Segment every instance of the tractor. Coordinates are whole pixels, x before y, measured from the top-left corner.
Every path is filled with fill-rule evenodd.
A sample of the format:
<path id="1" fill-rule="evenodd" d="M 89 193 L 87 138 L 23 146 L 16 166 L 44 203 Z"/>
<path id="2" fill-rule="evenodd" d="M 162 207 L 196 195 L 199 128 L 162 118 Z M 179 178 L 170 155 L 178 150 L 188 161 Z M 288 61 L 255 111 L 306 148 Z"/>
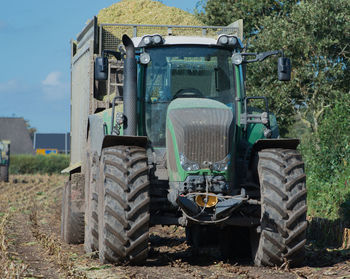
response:
<path id="1" fill-rule="evenodd" d="M 0 140 L 0 181 L 8 182 L 9 180 L 9 172 L 10 154 L 10 141 L 6 140 Z"/>
<path id="2" fill-rule="evenodd" d="M 307 226 L 306 215 L 307 209 L 304 164 L 297 148 L 300 140 L 280 138 L 275 115 L 269 111 L 268 100 L 265 96 L 247 96 L 245 89 L 246 66 L 250 63 L 259 63 L 272 56 L 278 56 L 276 70 L 279 81 L 285 82 L 291 79 L 291 61 L 279 50 L 256 53 L 247 53 L 242 42 L 242 20 L 228 26 L 172 26 L 113 24 L 98 24 L 95 17 L 72 43 L 71 164 L 65 171 L 70 175 L 63 192 L 62 215 L 62 237 L 69 243 L 83 243 L 87 253 L 98 251 L 100 262 L 141 264 L 148 258 L 150 227 L 156 225 L 175 225 L 185 227 L 187 241 L 197 251 L 208 245 L 216 245 L 224 258 L 248 253 L 257 266 L 301 265 L 304 258 Z"/>

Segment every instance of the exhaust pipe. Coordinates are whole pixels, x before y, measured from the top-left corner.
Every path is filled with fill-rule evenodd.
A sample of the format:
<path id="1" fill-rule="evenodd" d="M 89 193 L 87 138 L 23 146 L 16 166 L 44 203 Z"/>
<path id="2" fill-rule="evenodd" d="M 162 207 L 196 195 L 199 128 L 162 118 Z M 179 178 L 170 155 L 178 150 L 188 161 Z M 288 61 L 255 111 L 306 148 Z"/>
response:
<path id="1" fill-rule="evenodd" d="M 125 118 L 124 121 L 124 125 L 123 134 L 129 136 L 136 136 L 137 134 L 137 97 L 137 66 L 135 56 L 135 50 L 134 45 L 132 41 L 129 36 L 123 34 L 122 40 L 126 50 L 126 57 L 124 61 L 124 71 L 123 94 L 123 113 Z"/>

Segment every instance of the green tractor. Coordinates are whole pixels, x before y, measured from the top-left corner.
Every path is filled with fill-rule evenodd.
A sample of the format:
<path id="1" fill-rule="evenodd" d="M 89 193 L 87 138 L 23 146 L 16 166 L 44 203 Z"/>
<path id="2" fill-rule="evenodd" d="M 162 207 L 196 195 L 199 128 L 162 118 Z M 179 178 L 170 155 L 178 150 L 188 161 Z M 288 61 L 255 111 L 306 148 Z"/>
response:
<path id="1" fill-rule="evenodd" d="M 284 263 L 295 267 L 303 262 L 307 228 L 306 213 L 307 209 L 304 164 L 297 149 L 298 139 L 280 139 L 275 116 L 269 112 L 267 97 L 247 97 L 245 90 L 245 69 L 247 63 L 260 62 L 273 55 L 279 55 L 277 69 L 279 81 L 289 81 L 291 74 L 291 63 L 280 50 L 260 53 L 245 53 L 240 37 L 228 27 L 190 27 L 204 30 L 201 36 L 174 36 L 175 25 L 160 30 L 154 25 L 155 35 L 135 33 L 136 25 L 131 25 L 134 37 L 123 35 L 121 46 L 110 49 L 103 36 L 111 36 L 110 25 L 96 27 L 96 21 L 89 24 L 73 45 L 72 72 L 72 138 L 71 165 L 66 171 L 70 173 L 63 202 L 64 212 L 73 211 L 62 218 L 63 235 L 67 242 L 80 242 L 84 239 L 86 252 L 98 251 L 101 262 L 116 263 L 126 261 L 138 265 L 146 260 L 149 248 L 149 228 L 155 224 L 185 226 L 187 240 L 197 251 L 207 245 L 217 245 L 224 257 L 250 253 L 256 265 L 278 266 Z M 91 47 L 92 67 L 86 73 L 95 73 L 84 91 L 76 80 L 81 79 L 86 51 L 85 43 Z M 122 87 L 118 86 L 118 69 L 122 71 Z M 264 104 L 258 108 L 250 105 L 258 100 Z M 79 175 L 85 182 L 77 183 L 72 181 Z M 85 222 L 70 216 L 84 215 Z M 77 229 L 65 230 L 68 223 Z M 94 36 L 92 30 L 100 30 Z"/>
<path id="2" fill-rule="evenodd" d="M 9 180 L 9 172 L 10 154 L 10 141 L 6 140 L 0 140 L 0 181 L 8 182 Z"/>

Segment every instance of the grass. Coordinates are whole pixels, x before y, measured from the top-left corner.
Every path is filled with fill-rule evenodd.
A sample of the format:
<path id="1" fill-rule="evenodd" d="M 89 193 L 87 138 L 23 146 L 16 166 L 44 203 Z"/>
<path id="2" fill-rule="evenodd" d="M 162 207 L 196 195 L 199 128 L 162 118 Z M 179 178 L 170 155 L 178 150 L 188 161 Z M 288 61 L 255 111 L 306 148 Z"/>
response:
<path id="1" fill-rule="evenodd" d="M 307 198 L 309 222 L 308 233 L 308 239 L 315 243 L 318 246 L 323 246 L 342 247 L 349 249 L 350 236 L 349 232 L 350 224 L 350 168 L 344 168 L 332 173 L 332 177 L 327 181 L 323 181 L 314 174 L 310 172 L 307 173 Z"/>
<path id="2" fill-rule="evenodd" d="M 314 174 L 309 174 L 307 179 L 308 197 L 308 203 L 309 213 L 308 211 L 309 216 L 326 218 L 332 220 L 342 218 L 350 223 L 350 169 L 345 169 L 342 171 L 340 171 L 334 174 L 333 178 L 329 181 L 325 181 L 319 180 Z"/>
<path id="3" fill-rule="evenodd" d="M 10 174 L 49 174 L 60 173 L 64 168 L 68 167 L 69 163 L 69 155 L 56 154 L 58 155 L 12 155 L 10 158 L 10 168 L 9 170 Z"/>

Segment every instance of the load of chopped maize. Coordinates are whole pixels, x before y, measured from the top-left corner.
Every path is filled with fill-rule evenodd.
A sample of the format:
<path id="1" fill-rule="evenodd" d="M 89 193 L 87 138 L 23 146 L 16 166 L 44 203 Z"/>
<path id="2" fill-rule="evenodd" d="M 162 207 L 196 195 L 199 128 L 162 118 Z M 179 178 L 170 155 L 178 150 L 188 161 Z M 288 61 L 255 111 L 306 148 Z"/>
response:
<path id="1" fill-rule="evenodd" d="M 204 25 L 195 16 L 190 13 L 175 7 L 170 7 L 163 4 L 161 2 L 148 0 L 123 0 L 101 10 L 98 15 L 98 23 L 112 23 L 135 24 L 145 24 L 168 25 Z"/>

